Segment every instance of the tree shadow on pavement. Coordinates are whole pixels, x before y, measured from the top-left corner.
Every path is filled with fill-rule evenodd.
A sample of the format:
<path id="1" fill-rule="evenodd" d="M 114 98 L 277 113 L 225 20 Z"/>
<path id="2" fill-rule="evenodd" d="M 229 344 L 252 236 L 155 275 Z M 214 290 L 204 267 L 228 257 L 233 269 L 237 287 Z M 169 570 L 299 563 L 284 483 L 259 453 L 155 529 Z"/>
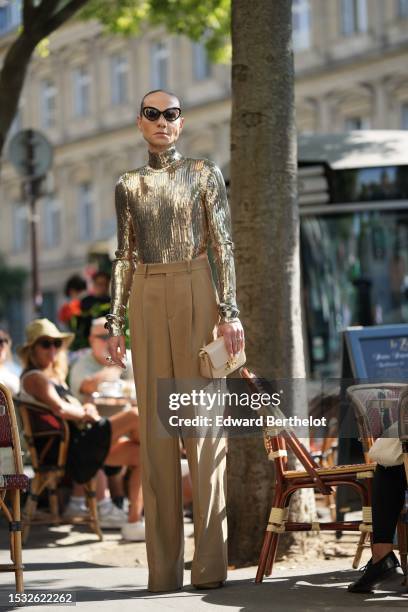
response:
<path id="1" fill-rule="evenodd" d="M 260 612 L 274 610 L 283 610 L 287 612 L 319 612 L 335 612 L 346 609 L 350 612 L 370 608 L 376 612 L 407 609 L 408 595 L 406 588 L 402 586 L 392 592 L 383 591 L 368 595 L 348 593 L 346 587 L 356 576 L 356 572 L 346 571 L 338 571 L 286 577 L 267 578 L 262 584 L 255 584 L 253 580 L 243 579 L 230 579 L 224 588 L 207 591 L 199 591 L 190 586 L 184 587 L 181 591 L 162 593 L 149 593 L 145 587 L 135 586 L 127 581 L 112 588 L 96 588 L 78 584 L 71 588 L 65 583 L 59 587 L 66 591 L 74 591 L 77 604 L 104 601 L 112 602 L 111 608 L 115 610 L 119 607 L 114 602 L 137 601 L 141 610 L 143 600 L 153 605 L 155 610 L 165 610 L 175 607 L 181 610 L 199 609 L 199 603 L 220 607 L 224 606 L 242 612 Z M 27 589 L 59 590 L 57 573 L 51 588 L 40 576 L 35 580 L 30 579 Z M 95 565 L 79 561 L 66 564 L 52 564 L 54 569 L 65 570 L 91 568 Z M 50 568 L 40 563 L 29 567 L 30 570 L 43 571 Z"/>
<path id="2" fill-rule="evenodd" d="M 397 586 L 395 591 L 378 591 L 373 594 L 352 594 L 347 591 L 347 585 L 356 579 L 356 571 L 340 571 L 334 572 L 264 579 L 263 584 L 256 584 L 252 581 L 245 580 L 229 581 L 225 588 L 206 592 L 203 598 L 204 602 L 210 605 L 224 606 L 236 606 L 243 612 L 270 610 L 274 607 L 287 611 L 315 612 L 319 610 L 330 611 L 341 610 L 356 611 L 362 608 L 371 608 L 377 612 L 381 610 L 406 609 L 408 604 L 408 594 L 405 586 Z"/>

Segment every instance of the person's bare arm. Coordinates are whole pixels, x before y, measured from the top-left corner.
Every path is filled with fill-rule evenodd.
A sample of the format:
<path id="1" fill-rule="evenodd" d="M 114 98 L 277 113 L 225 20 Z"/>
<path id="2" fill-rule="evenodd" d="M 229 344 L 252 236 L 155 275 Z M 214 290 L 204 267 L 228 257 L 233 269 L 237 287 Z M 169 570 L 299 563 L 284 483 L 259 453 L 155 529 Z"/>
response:
<path id="1" fill-rule="evenodd" d="M 120 379 L 121 373 L 121 368 L 114 366 L 106 366 L 108 367 L 103 367 L 100 371 L 94 374 L 83 379 L 80 386 L 80 392 L 85 395 L 90 395 L 97 391 L 99 383 L 106 382 L 116 381 Z"/>
<path id="2" fill-rule="evenodd" d="M 64 400 L 59 396 L 52 383 L 46 377 L 39 373 L 35 372 L 25 376 L 23 383 L 24 389 L 38 401 L 48 406 L 53 413 L 64 419 L 77 421 L 82 420 L 86 420 L 87 412 L 85 408 L 80 404 L 73 404 Z"/>

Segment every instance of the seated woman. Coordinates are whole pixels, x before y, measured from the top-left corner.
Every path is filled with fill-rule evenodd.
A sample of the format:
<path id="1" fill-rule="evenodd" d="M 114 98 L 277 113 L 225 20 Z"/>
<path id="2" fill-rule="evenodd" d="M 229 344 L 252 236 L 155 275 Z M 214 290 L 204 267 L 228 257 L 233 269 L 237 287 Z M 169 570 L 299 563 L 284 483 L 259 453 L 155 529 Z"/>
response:
<path id="1" fill-rule="evenodd" d="M 75 335 L 70 333 L 61 333 L 53 323 L 46 319 L 36 319 L 26 327 L 26 343 L 17 350 L 24 366 L 21 378 L 21 399 L 28 401 L 36 401 L 48 406 L 52 412 L 68 422 L 70 430 L 70 438 L 67 462 L 67 471 L 76 483 L 82 484 L 90 480 L 102 466 L 128 466 L 132 468 L 129 480 L 129 504 L 128 522 L 121 528 L 124 539 L 136 541 L 144 540 L 144 522 L 142 518 L 143 504 L 141 486 L 139 440 L 137 411 L 133 409 L 118 414 L 108 419 L 100 417 L 95 406 L 90 403 L 82 404 L 72 396 L 65 382 L 67 371 L 67 349 Z"/>
<path id="2" fill-rule="evenodd" d="M 403 508 L 407 483 L 404 465 L 399 465 L 387 467 L 377 464 L 373 481 L 372 504 L 373 532 L 372 557 L 365 567 L 361 576 L 347 588 L 350 592 L 363 593 L 371 593 L 374 588 L 397 574 L 402 575 L 399 561 L 393 551 L 393 541 L 398 519 Z"/>
<path id="3" fill-rule="evenodd" d="M 12 363 L 11 352 L 11 337 L 4 329 L 0 329 L 0 382 L 4 384 L 13 394 L 17 394 L 19 389 L 19 380 L 17 375 L 13 371 L 11 367 Z"/>

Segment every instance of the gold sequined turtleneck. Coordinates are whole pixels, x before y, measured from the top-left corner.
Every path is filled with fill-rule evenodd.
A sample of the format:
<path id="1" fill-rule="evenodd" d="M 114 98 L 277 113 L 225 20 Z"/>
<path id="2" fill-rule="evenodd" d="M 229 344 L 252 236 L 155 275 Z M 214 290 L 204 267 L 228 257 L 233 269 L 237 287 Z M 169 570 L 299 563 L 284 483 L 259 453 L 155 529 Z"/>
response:
<path id="1" fill-rule="evenodd" d="M 107 315 L 109 332 L 113 335 L 123 335 L 126 308 L 132 281 L 133 272 L 138 262 L 149 263 L 168 263 L 193 259 L 204 253 L 211 242 L 215 254 L 220 318 L 227 321 L 239 315 L 236 303 L 235 275 L 229 206 L 227 200 L 224 180 L 218 167 L 210 160 L 185 158 L 173 146 L 161 153 L 149 152 L 148 164 L 138 169 L 123 174 L 116 185 L 115 200 L 117 217 L 118 247 L 112 267 L 112 284 L 111 313 Z"/>

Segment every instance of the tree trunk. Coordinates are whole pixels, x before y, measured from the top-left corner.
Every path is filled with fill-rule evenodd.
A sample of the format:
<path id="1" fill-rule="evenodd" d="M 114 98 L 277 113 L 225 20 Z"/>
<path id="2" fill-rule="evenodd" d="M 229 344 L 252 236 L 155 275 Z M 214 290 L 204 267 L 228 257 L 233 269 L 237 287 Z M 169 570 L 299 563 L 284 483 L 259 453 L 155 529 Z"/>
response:
<path id="1" fill-rule="evenodd" d="M 22 32 L 14 41 L 7 52 L 0 73 L 0 160 L 7 135 L 18 108 L 18 104 L 27 70 L 32 54 L 38 43 L 49 35 L 74 15 L 81 8 L 86 4 L 88 0 L 71 0 L 63 2 L 59 0 L 43 0 L 35 5 L 29 0 L 24 0 L 22 14 Z"/>
<path id="2" fill-rule="evenodd" d="M 4 145 L 9 129 L 16 114 L 19 100 L 24 83 L 26 73 L 33 51 L 36 45 L 35 41 L 24 35 L 20 35 L 12 44 L 7 53 L 0 74 L 0 156 L 1 156 Z"/>
<path id="3" fill-rule="evenodd" d="M 301 315 L 299 242 L 299 220 L 296 189 L 297 167 L 294 110 L 294 74 L 292 40 L 292 2 L 288 0 L 232 0 L 232 109 L 231 132 L 231 198 L 237 272 L 237 295 L 246 336 L 247 364 L 256 374 L 272 379 L 305 379 Z M 229 441 L 228 466 L 228 507 L 230 564 L 256 563 L 268 517 L 273 489 L 273 471 L 260 438 L 234 438 Z M 294 399 L 293 393 L 283 408 L 286 415 L 295 414 L 302 416 L 307 414 L 306 400 Z M 310 514 L 314 507 L 314 497 L 308 492 L 297 497 L 296 512 L 302 507 Z M 300 535 L 285 534 L 281 539 L 289 546 Z"/>

